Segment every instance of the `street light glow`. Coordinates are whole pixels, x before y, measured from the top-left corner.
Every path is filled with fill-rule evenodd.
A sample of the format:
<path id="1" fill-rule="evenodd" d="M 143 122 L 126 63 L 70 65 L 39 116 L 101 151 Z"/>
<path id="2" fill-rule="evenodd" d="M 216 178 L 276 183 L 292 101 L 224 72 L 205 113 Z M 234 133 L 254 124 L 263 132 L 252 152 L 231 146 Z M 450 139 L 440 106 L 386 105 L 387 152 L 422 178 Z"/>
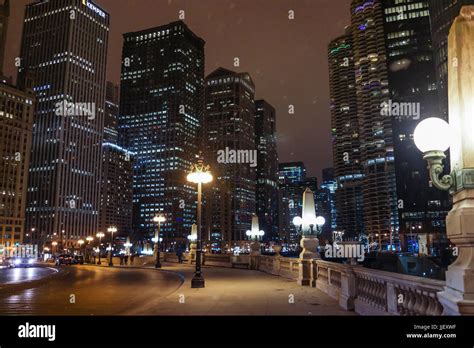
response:
<path id="1" fill-rule="evenodd" d="M 155 216 L 153 219 L 153 220 L 156 224 L 157 222 L 162 223 L 166 221 L 166 218 L 164 216 L 160 215 L 161 216 Z"/>
<path id="2" fill-rule="evenodd" d="M 296 226 L 301 226 L 303 222 L 303 219 L 299 216 L 297 216 L 293 218 L 293 224 Z"/>
<path id="3" fill-rule="evenodd" d="M 205 184 L 210 182 L 213 180 L 213 176 L 209 173 L 211 172 L 203 172 L 197 171 L 188 174 L 187 179 L 190 182 L 198 184 L 200 183 Z"/>
<path id="4" fill-rule="evenodd" d="M 451 144 L 452 138 L 451 133 L 451 129 L 448 123 L 442 119 L 434 117 L 423 120 L 419 123 L 414 132 L 414 138 L 415 144 L 420 151 L 424 153 L 435 151 L 439 151 L 444 152 L 448 150 Z"/>

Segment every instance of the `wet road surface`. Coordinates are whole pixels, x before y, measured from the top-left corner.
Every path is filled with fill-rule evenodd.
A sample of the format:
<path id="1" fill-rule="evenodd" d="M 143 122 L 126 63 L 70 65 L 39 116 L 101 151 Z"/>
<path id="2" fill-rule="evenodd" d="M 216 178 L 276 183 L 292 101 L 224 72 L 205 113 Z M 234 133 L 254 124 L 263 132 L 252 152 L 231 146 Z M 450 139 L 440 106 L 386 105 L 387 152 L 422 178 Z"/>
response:
<path id="1" fill-rule="evenodd" d="M 182 285 L 182 279 L 175 274 L 167 272 L 145 269 L 138 269 L 114 268 L 94 266 L 62 266 L 69 267 L 68 274 L 55 277 L 40 287 L 13 292 L 6 290 L 0 291 L 0 315 L 128 315 L 135 314 L 150 315 L 157 314 L 153 306 L 162 299 L 177 290 Z"/>
<path id="2" fill-rule="evenodd" d="M 4 284 L 15 284 L 30 281 L 38 280 L 57 272 L 54 268 L 44 267 L 29 267 L 27 268 L 4 268 L 0 269 L 0 286 Z"/>

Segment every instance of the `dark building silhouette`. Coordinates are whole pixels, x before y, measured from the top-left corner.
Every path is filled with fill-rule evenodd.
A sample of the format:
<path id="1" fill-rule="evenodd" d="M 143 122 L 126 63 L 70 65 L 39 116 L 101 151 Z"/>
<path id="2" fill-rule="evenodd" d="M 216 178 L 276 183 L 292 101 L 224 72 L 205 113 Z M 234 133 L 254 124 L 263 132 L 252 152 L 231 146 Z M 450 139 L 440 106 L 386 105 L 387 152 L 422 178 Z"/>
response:
<path id="1" fill-rule="evenodd" d="M 455 19 L 460 13 L 462 6 L 469 5 L 474 5 L 474 0 L 428 0 L 430 14 L 433 45 L 434 60 L 435 64 L 437 85 L 438 90 L 440 111 L 439 117 L 448 120 L 449 107 L 448 98 L 448 37 L 449 31 Z"/>
<path id="2" fill-rule="evenodd" d="M 260 229 L 265 231 L 265 240 L 279 240 L 278 201 L 278 157 L 276 141 L 276 115 L 274 107 L 264 100 L 256 100 L 255 129 L 255 141 L 258 153 L 257 159 L 256 188 L 256 211 L 259 218 Z"/>
<path id="3" fill-rule="evenodd" d="M 187 237 L 195 220 L 196 212 L 196 185 L 188 182 L 186 178 L 200 151 L 202 126 L 204 109 L 204 41 L 193 33 L 181 20 L 158 27 L 124 34 L 124 43 L 122 57 L 121 87 L 119 129 L 119 145 L 134 153 L 133 208 L 133 219 L 134 229 L 138 234 L 153 236 L 156 228 L 153 218 L 160 213 L 167 217 L 161 228 L 164 245 L 168 247 L 187 242 Z"/>
<path id="4" fill-rule="evenodd" d="M 65 0 L 61 1 L 37 1 L 26 6 L 20 57 L 21 61 L 18 80 L 20 86 L 26 86 L 28 76 L 34 75 L 34 89 L 37 99 L 34 122 L 27 207 L 27 225 L 34 243 L 39 244 L 59 238 L 65 246 L 72 246 L 81 238 L 96 234 L 98 227 L 98 216 L 100 200 L 101 148 L 104 120 L 106 62 L 109 28 L 109 15 L 91 1 Z"/>
<path id="5" fill-rule="evenodd" d="M 425 161 L 414 143 L 413 134 L 416 127 L 421 120 L 430 117 L 439 117 L 438 91 L 436 85 L 436 77 L 430 26 L 430 14 L 427 2 L 402 0 L 383 0 L 384 20 L 390 100 L 385 115 L 391 118 L 394 142 L 400 236 L 402 240 L 402 245 L 406 250 L 409 239 L 416 245 L 416 236 L 422 233 L 431 235 L 430 239 L 435 245 L 442 240 L 447 241 L 445 235 L 445 221 L 450 205 L 448 192 L 443 192 L 430 185 L 430 180 Z"/>
<path id="6" fill-rule="evenodd" d="M 330 84 L 330 101 L 332 134 L 334 177 L 337 184 L 337 189 L 335 193 L 335 202 L 337 213 L 337 229 L 344 232 L 346 237 L 354 237 L 364 232 L 363 223 L 363 199 L 362 190 L 365 177 L 361 160 L 360 137 L 359 123 L 357 109 L 357 96 L 352 33 L 348 27 L 345 34 L 335 39 L 329 44 L 328 53 Z M 329 193 L 325 192 L 321 195 L 325 196 Z"/>
<path id="7" fill-rule="evenodd" d="M 209 191 L 206 212 L 207 229 L 209 233 L 209 239 L 213 242 L 241 241 L 246 239 L 246 231 L 250 230 L 252 215 L 256 213 L 256 188 L 257 150 L 255 142 L 255 87 L 249 73 L 237 73 L 223 68 L 219 68 L 206 77 L 206 109 L 205 132 L 205 161 L 210 163 L 215 180 Z"/>

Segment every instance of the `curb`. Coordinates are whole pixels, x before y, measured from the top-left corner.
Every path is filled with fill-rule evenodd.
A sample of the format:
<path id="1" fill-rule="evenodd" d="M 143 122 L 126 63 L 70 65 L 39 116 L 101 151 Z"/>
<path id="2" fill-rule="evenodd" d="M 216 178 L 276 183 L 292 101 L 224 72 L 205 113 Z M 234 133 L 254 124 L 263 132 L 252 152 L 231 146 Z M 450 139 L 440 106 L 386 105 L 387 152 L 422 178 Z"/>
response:
<path id="1" fill-rule="evenodd" d="M 37 287 L 41 286 L 54 279 L 68 275 L 70 273 L 69 269 L 64 269 L 56 267 L 46 266 L 39 266 L 45 268 L 50 268 L 56 271 L 50 275 L 44 277 L 40 279 L 19 283 L 7 284 L 0 286 L 0 295 L 5 291 L 19 291 Z"/>
<path id="2" fill-rule="evenodd" d="M 160 271 L 160 272 L 169 273 L 175 275 L 179 277 L 183 283 L 185 282 L 185 278 L 183 274 L 177 271 L 165 270 L 161 268 L 148 267 L 142 266 L 125 266 L 115 265 L 111 267 L 93 264 L 87 264 L 87 266 L 103 267 L 107 268 L 118 269 L 142 269 Z"/>

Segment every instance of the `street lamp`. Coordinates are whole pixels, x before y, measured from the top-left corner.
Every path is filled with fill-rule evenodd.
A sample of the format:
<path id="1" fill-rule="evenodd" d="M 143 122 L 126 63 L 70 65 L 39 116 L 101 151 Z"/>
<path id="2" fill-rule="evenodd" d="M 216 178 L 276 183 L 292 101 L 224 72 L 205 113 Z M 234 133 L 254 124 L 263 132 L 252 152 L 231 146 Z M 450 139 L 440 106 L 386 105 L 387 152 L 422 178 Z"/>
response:
<path id="1" fill-rule="evenodd" d="M 196 261 L 196 265 L 195 274 L 192 280 L 191 285 L 192 288 L 201 288 L 205 287 L 205 281 L 202 275 L 201 270 L 202 239 L 201 230 L 201 220 L 202 198 L 202 184 L 208 183 L 212 181 L 213 177 L 209 170 L 209 166 L 204 166 L 201 160 L 198 163 L 192 166 L 191 171 L 188 175 L 187 180 L 198 185 L 197 219 L 197 240 Z"/>
<path id="2" fill-rule="evenodd" d="M 54 246 L 53 251 L 53 253 L 57 253 L 57 247 L 58 243 L 57 241 L 53 241 L 52 244 L 53 248 Z"/>
<path id="3" fill-rule="evenodd" d="M 298 284 L 305 286 L 311 285 L 315 286 L 315 281 L 312 276 L 311 271 L 312 260 L 321 258 L 318 249 L 319 241 L 317 235 L 320 231 L 319 228 L 325 224 L 325 219 L 322 217 L 316 217 L 315 210 L 314 193 L 308 188 L 303 192 L 302 207 L 302 217 L 298 216 L 293 219 L 293 224 L 298 228 L 302 235 L 300 243 L 302 250 L 299 256 L 300 260 L 300 264 L 298 280 Z"/>
<path id="4" fill-rule="evenodd" d="M 156 258 L 155 261 L 155 268 L 161 268 L 160 255 L 160 244 L 159 246 L 160 240 L 160 231 L 161 223 L 165 222 L 166 220 L 165 216 L 159 215 L 161 216 L 155 216 L 153 219 L 154 222 L 157 223 L 157 231 L 156 231 L 154 240 L 155 244 L 154 246 Z"/>
<path id="5" fill-rule="evenodd" d="M 112 258 L 113 256 L 112 252 L 113 248 L 113 235 L 116 231 L 117 233 L 117 228 L 114 226 L 112 226 L 107 229 L 107 230 L 110 234 L 111 232 L 111 239 L 109 253 L 109 258 L 110 256 L 109 262 L 109 266 L 113 266 L 113 262 Z"/>
<path id="6" fill-rule="evenodd" d="M 427 118 L 418 124 L 414 132 L 414 141 L 419 150 L 424 154 L 423 158 L 428 162 L 428 167 L 430 178 L 434 186 L 438 189 L 448 191 L 454 188 L 453 186 L 455 181 L 456 173 L 455 171 L 448 175 L 439 176 L 443 174 L 444 168 L 443 162 L 446 158 L 445 153 L 451 145 L 452 137 L 451 128 L 447 122 L 439 118 Z"/>
<path id="7" fill-rule="evenodd" d="M 446 225 L 447 237 L 456 245 L 458 252 L 457 260 L 448 267 L 446 274 L 446 287 L 437 296 L 443 306 L 445 315 L 474 314 L 474 278 L 470 275 L 474 274 L 474 236 L 472 232 L 474 221 L 474 79 L 474 66 L 471 61 L 474 54 L 474 6 L 463 6 L 450 29 L 448 43 L 449 125 L 441 119 L 426 119 L 417 126 L 414 135 L 416 145 L 422 151 L 427 162 L 430 178 L 434 186 L 441 190 L 449 191 L 453 196 L 453 207 L 446 218 Z M 443 174 L 444 169 L 443 162 L 447 156 L 443 153 L 450 147 L 451 174 Z"/>
<path id="8" fill-rule="evenodd" d="M 84 240 L 80 239 L 79 239 L 77 243 L 79 244 L 79 250 L 81 256 L 82 254 L 82 245 L 84 244 Z"/>
<path id="9" fill-rule="evenodd" d="M 86 249 L 86 260 L 84 260 L 88 263 L 90 263 L 90 246 L 91 240 L 92 242 L 94 238 L 91 236 L 87 236 L 89 237 L 86 237 L 87 244 Z"/>
<path id="10" fill-rule="evenodd" d="M 99 244 L 97 250 L 98 248 L 98 263 L 96 264 L 100 265 L 101 263 L 100 246 L 101 248 L 101 239 L 106 235 L 102 232 L 98 232 L 96 235 L 97 238 L 99 238 Z"/>

